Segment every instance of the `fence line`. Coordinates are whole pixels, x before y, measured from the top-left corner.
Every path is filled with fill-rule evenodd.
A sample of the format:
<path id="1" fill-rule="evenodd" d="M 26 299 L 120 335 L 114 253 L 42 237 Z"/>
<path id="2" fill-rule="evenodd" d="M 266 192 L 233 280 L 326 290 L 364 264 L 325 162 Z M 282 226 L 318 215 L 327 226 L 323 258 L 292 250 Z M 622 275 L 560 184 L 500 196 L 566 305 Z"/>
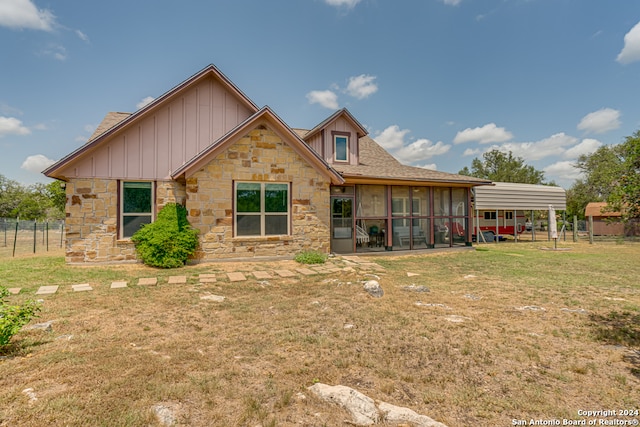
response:
<path id="1" fill-rule="evenodd" d="M 6 257 L 48 251 L 51 249 L 62 248 L 64 241 L 64 221 L 59 220 L 49 221 L 33 221 L 19 220 L 11 218 L 0 218 L 0 257 Z"/>

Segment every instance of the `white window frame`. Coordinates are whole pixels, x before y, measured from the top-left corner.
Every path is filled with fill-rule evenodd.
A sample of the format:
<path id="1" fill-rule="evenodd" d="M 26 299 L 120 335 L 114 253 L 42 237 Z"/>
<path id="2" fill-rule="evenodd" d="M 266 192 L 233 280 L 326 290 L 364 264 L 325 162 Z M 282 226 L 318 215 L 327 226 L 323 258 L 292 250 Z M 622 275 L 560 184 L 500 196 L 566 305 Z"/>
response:
<path id="1" fill-rule="evenodd" d="M 497 217 L 497 215 L 496 211 L 485 211 L 484 214 L 484 220 L 493 220 L 495 221 Z"/>
<path id="2" fill-rule="evenodd" d="M 138 217 L 150 217 L 150 223 L 154 222 L 155 218 L 155 186 L 153 181 L 137 180 L 126 180 L 120 181 L 119 196 L 119 239 L 130 239 L 132 236 L 124 236 L 124 218 L 133 216 Z M 150 183 L 151 201 L 151 206 L 150 213 L 124 213 L 124 197 L 125 183 Z"/>
<path id="3" fill-rule="evenodd" d="M 337 162 L 343 162 L 348 163 L 349 161 L 349 135 L 339 134 L 334 134 L 333 137 L 334 161 Z M 338 159 L 337 156 L 337 142 L 338 138 L 343 138 L 345 141 L 345 159 Z"/>
<path id="4" fill-rule="evenodd" d="M 234 237 L 259 237 L 278 236 L 291 235 L 291 213 L 292 209 L 291 196 L 291 182 L 251 181 L 235 181 L 233 190 L 234 204 L 234 211 L 233 215 L 234 225 Z M 266 234 L 266 216 L 285 216 L 284 212 L 272 212 L 274 213 L 265 212 L 265 186 L 269 184 L 279 184 L 287 186 L 287 207 L 286 218 L 287 230 L 286 234 Z M 238 212 L 237 192 L 238 184 L 260 184 L 260 212 Z M 238 235 L 238 214 L 242 215 L 255 216 L 260 216 L 260 235 Z"/>

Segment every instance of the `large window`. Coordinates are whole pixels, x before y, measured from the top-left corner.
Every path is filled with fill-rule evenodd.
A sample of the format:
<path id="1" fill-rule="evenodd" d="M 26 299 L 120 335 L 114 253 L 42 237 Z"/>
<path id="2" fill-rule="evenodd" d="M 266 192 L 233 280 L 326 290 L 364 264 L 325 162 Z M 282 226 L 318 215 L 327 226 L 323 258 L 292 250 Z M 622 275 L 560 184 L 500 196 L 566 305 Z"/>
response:
<path id="1" fill-rule="evenodd" d="M 235 236 L 255 236 L 284 235 L 289 234 L 289 215 L 290 211 L 289 194 L 289 184 L 282 183 L 237 182 L 235 192 Z"/>
<path id="2" fill-rule="evenodd" d="M 121 238 L 129 238 L 144 224 L 150 224 L 153 220 L 153 187 L 152 182 L 123 182 L 121 188 Z"/>
<path id="3" fill-rule="evenodd" d="M 349 140 L 348 136 L 344 135 L 334 135 L 334 161 L 348 162 L 349 144 Z"/>

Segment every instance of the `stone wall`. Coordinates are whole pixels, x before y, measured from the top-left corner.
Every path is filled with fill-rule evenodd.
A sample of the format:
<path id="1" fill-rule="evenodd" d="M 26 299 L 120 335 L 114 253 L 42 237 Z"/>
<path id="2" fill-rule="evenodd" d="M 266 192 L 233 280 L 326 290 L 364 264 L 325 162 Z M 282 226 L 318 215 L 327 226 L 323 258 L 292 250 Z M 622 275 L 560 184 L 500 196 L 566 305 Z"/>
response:
<path id="1" fill-rule="evenodd" d="M 196 257 L 201 260 L 210 260 L 229 258 L 294 255 L 302 250 L 316 250 L 327 253 L 330 245 L 330 181 L 311 166 L 275 133 L 262 126 L 253 130 L 232 145 L 186 181 L 187 207 L 190 224 L 200 230 L 200 246 Z M 233 179 L 237 181 L 277 182 L 291 182 L 291 236 L 233 237 Z"/>
<path id="2" fill-rule="evenodd" d="M 70 179 L 66 186 L 66 193 L 67 197 L 65 226 L 66 248 L 66 261 L 70 263 L 93 262 L 130 261 L 136 260 L 135 246 L 127 239 L 118 239 L 118 187 L 117 180 L 93 178 L 94 179 Z M 177 182 L 171 181 L 161 181 L 156 183 L 156 212 L 167 203 L 174 202 L 184 204 L 186 200 L 185 186 Z"/>

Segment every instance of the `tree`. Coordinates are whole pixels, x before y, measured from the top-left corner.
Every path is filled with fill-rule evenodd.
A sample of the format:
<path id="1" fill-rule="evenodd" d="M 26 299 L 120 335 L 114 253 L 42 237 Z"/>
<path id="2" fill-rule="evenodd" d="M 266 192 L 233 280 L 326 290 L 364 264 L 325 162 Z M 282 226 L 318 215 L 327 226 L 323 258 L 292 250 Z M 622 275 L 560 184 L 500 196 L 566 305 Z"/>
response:
<path id="1" fill-rule="evenodd" d="M 48 184 L 38 183 L 26 187 L 17 182 L 0 175 L 0 217 L 9 218 L 17 218 L 29 220 L 62 219 L 64 216 L 66 200 L 66 194 L 59 181 L 54 181 Z"/>
<path id="2" fill-rule="evenodd" d="M 18 207 L 24 196 L 25 191 L 24 187 L 17 182 L 9 179 L 0 174 L 0 217 L 16 218 L 18 211 Z"/>
<path id="3" fill-rule="evenodd" d="M 459 174 L 469 176 L 500 182 L 522 183 L 533 184 L 544 184 L 544 172 L 536 170 L 533 166 L 525 165 L 524 159 L 518 157 L 514 157 L 511 151 L 507 153 L 494 149 L 483 154 L 483 160 L 476 158 L 472 161 L 471 167 L 471 171 L 466 167 L 459 171 Z"/>
<path id="4" fill-rule="evenodd" d="M 640 219 L 640 130 L 627 137 L 624 143 L 620 145 L 617 151 L 620 161 L 617 178 L 614 182 L 616 184 L 606 200 L 613 210 L 622 212 L 622 217 L 624 221 L 635 220 Z"/>

